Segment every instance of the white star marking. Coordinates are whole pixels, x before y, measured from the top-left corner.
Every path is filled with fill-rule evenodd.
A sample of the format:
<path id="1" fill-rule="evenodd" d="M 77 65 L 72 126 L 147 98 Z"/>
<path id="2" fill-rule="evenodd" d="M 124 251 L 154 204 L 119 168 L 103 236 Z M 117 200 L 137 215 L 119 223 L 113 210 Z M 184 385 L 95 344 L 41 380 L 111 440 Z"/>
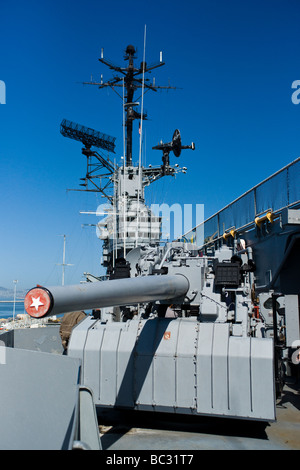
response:
<path id="1" fill-rule="evenodd" d="M 38 311 L 39 306 L 45 305 L 40 301 L 40 297 L 36 298 L 32 297 L 32 305 L 31 303 L 30 307 L 35 307 L 36 311 Z"/>

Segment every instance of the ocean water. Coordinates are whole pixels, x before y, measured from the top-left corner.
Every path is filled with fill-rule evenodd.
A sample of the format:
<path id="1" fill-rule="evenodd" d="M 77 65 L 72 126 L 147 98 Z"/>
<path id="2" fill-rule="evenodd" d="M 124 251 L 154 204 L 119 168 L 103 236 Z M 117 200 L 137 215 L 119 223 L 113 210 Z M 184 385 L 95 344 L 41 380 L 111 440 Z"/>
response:
<path id="1" fill-rule="evenodd" d="M 6 302 L 0 302 L 0 319 L 2 318 L 6 318 L 13 317 L 14 302 L 8 302 L 4 301 Z M 21 302 L 16 302 L 15 305 L 15 315 L 20 314 L 27 313 L 24 309 L 24 305 L 23 301 Z"/>

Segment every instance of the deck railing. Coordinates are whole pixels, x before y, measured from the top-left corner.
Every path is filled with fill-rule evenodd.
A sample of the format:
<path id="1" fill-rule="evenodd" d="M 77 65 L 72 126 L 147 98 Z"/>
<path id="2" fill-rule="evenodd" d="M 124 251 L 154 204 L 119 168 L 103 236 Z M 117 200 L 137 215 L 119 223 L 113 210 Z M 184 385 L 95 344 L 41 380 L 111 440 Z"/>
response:
<path id="1" fill-rule="evenodd" d="M 195 243 L 199 246 L 217 240 L 232 230 L 240 233 L 255 224 L 255 219 L 267 213 L 271 213 L 274 216 L 278 215 L 285 207 L 296 207 L 300 206 L 300 157 L 289 164 L 249 190 L 203 222 L 181 236 L 178 240 L 182 240 Z"/>

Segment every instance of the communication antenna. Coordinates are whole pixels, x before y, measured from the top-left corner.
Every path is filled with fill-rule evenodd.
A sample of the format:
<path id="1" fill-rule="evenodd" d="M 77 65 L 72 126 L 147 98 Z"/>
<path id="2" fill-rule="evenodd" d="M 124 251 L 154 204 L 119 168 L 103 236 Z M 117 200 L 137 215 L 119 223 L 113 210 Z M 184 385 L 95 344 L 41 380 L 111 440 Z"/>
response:
<path id="1" fill-rule="evenodd" d="M 139 185 L 141 189 L 142 183 L 141 185 L 142 179 L 141 181 L 142 175 L 141 163 L 142 153 L 142 147 L 143 125 L 143 115 L 144 95 L 145 75 L 145 71 L 143 66 L 142 83 L 142 96 L 141 111 L 141 115 L 139 131 L 140 135 L 139 142 L 139 168 L 138 172 L 139 180 Z M 143 60 L 143 64 L 145 64 L 146 42 L 146 26 L 145 24 L 144 37 L 144 41 Z M 140 190 L 138 190 L 138 207 L 139 209 L 140 204 Z M 139 227 L 139 210 L 137 212 L 137 227 Z M 138 230 L 136 230 L 136 247 L 138 243 Z"/>
<path id="2" fill-rule="evenodd" d="M 132 166 L 132 139 L 133 121 L 136 119 L 143 120 L 147 119 L 147 114 L 143 112 L 139 113 L 135 110 L 139 103 L 134 100 L 134 94 L 137 89 L 142 89 L 142 95 L 150 90 L 156 92 L 160 89 L 176 89 L 170 85 L 164 86 L 157 86 L 154 80 L 152 84 L 148 78 L 143 78 L 148 73 L 156 68 L 163 66 L 165 64 L 162 60 L 162 53 L 160 53 L 160 62 L 148 66 L 144 59 L 138 68 L 133 64 L 136 57 L 136 48 L 132 45 L 128 45 L 125 51 L 124 60 L 128 62 L 128 66 L 124 67 L 116 65 L 109 60 L 104 58 L 103 48 L 101 49 L 100 62 L 108 66 L 110 69 L 120 74 L 105 82 L 93 82 L 83 82 L 83 84 L 96 85 L 101 89 L 109 86 L 123 101 L 124 108 L 126 113 L 125 125 L 126 135 L 126 166 Z M 124 98 L 117 92 L 117 88 L 123 87 L 123 82 L 125 87 L 125 94 Z"/>
<path id="3" fill-rule="evenodd" d="M 65 274 L 65 267 L 68 266 L 73 266 L 73 264 L 71 264 L 65 263 L 65 259 L 66 243 L 66 235 L 63 235 L 64 239 L 63 250 L 63 262 L 59 264 L 58 262 L 57 264 L 58 266 L 62 266 L 62 286 L 64 286 Z"/>

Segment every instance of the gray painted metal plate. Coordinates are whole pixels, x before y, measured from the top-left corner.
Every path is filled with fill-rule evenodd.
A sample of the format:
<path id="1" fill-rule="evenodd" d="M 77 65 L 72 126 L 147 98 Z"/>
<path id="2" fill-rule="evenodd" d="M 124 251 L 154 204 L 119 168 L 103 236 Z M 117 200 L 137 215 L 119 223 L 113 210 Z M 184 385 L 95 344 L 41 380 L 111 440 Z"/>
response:
<path id="1" fill-rule="evenodd" d="M 0 393 L 1 415 L 0 438 L 0 449 L 5 450 L 43 450 L 70 449 L 73 443 L 76 421 L 76 408 L 78 403 L 80 360 L 59 355 L 27 350 L 8 348 L 0 346 L 0 378 L 1 382 Z"/>

